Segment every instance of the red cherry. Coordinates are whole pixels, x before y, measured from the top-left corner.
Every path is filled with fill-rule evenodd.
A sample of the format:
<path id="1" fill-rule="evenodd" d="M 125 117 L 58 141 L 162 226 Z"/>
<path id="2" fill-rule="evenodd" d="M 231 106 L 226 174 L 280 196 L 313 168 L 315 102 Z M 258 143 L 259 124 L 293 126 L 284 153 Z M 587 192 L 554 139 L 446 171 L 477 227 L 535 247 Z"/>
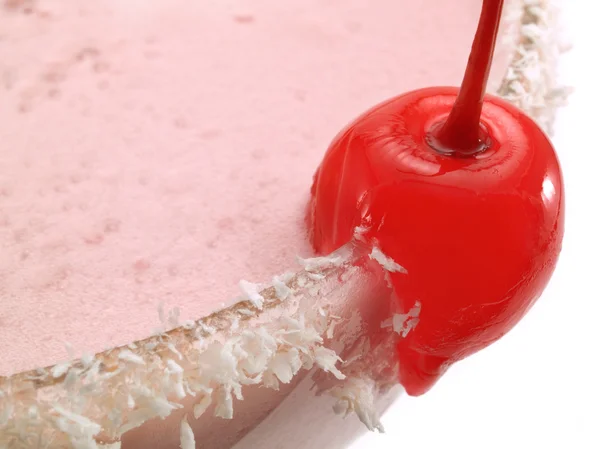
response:
<path id="1" fill-rule="evenodd" d="M 481 95 L 485 85 L 502 5 L 501 1 L 485 0 L 479 27 L 461 90 L 450 87 L 434 87 L 406 93 L 377 106 L 357 119 L 335 138 L 315 175 L 308 217 L 312 243 L 317 253 L 328 253 L 351 240 L 356 226 L 368 227 L 366 237 L 376 242 L 383 252 L 405 268 L 407 273 L 389 273 L 403 312 L 407 311 L 419 301 L 422 305 L 418 325 L 399 341 L 400 381 L 411 396 L 425 393 L 453 363 L 487 346 L 501 337 L 519 321 L 541 294 L 555 267 L 561 247 L 564 225 L 564 197 L 561 171 L 552 145 L 541 129 L 520 110 L 499 98 Z"/>

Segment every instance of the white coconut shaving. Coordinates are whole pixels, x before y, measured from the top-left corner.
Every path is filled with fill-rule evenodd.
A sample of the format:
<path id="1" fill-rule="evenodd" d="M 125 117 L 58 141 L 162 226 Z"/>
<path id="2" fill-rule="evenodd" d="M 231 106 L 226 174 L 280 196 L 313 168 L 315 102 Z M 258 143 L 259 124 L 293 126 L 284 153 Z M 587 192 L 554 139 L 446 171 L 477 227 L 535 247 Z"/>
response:
<path id="1" fill-rule="evenodd" d="M 180 445 L 181 449 L 196 449 L 196 444 L 194 434 L 192 429 L 187 420 L 187 415 L 182 421 L 180 427 Z"/>
<path id="2" fill-rule="evenodd" d="M 64 376 L 68 371 L 70 367 L 70 363 L 61 363 L 54 366 L 51 371 L 52 372 L 52 376 L 56 378 Z"/>
<path id="3" fill-rule="evenodd" d="M 353 236 L 354 239 L 360 242 L 366 242 L 366 239 L 364 235 L 368 232 L 370 228 L 366 225 L 356 226 L 355 228 Z"/>
<path id="4" fill-rule="evenodd" d="M 329 256 L 309 258 L 304 259 L 304 258 L 297 257 L 299 264 L 303 266 L 306 271 L 312 273 L 318 272 L 324 269 L 341 266 L 344 261 L 342 256 L 337 255 L 335 256 Z"/>
<path id="5" fill-rule="evenodd" d="M 500 96 L 516 105 L 537 121 L 540 126 L 551 135 L 556 109 L 564 105 L 571 91 L 570 87 L 558 85 L 556 73 L 557 64 L 560 54 L 567 49 L 559 40 L 558 24 L 559 14 L 558 2 L 554 0 L 523 0 L 520 9 L 515 4 L 515 13 L 521 14 L 520 27 L 520 38 L 514 58 L 497 93 Z"/>
<path id="6" fill-rule="evenodd" d="M 292 291 L 286 284 L 293 276 L 288 276 L 292 273 L 287 274 L 289 275 L 279 276 L 275 276 L 272 282 L 275 289 L 277 295 L 279 299 L 284 300 L 288 298 L 291 295 Z"/>
<path id="7" fill-rule="evenodd" d="M 375 405 L 375 401 L 379 391 L 379 387 L 372 378 L 366 376 L 364 377 L 354 377 L 350 378 L 345 382 L 335 386 L 328 391 L 330 395 L 337 399 L 333 409 L 335 413 L 347 417 L 350 413 L 355 413 L 359 419 L 366 427 L 370 431 L 377 431 L 384 434 L 384 428 L 380 421 Z"/>
<path id="8" fill-rule="evenodd" d="M 407 270 L 391 258 L 386 255 L 377 247 L 373 247 L 373 248 L 369 256 L 371 259 L 377 261 L 386 271 L 390 272 L 403 273 L 407 273 Z"/>
<path id="9" fill-rule="evenodd" d="M 167 314 L 160 308 L 161 331 L 149 339 L 82 359 L 0 379 L 0 448 L 23 449 L 39 448 L 118 449 L 121 435 L 155 418 L 165 418 L 182 407 L 183 398 L 194 398 L 194 418 L 202 416 L 214 404 L 214 416 L 230 419 L 235 416 L 234 399 L 243 400 L 243 386 L 257 385 L 275 389 L 289 382 L 302 370 L 315 370 L 322 375 L 319 390 L 336 398 L 335 412 L 343 414 L 355 413 L 369 430 L 383 430 L 373 404 L 379 392 L 396 382 L 397 367 L 382 362 L 393 350 L 395 339 L 404 337 L 419 323 L 420 303 L 405 313 L 395 313 L 385 327 L 392 329 L 383 340 L 372 341 L 359 333 L 353 335 L 348 324 L 327 312 L 327 295 L 322 286 L 332 279 L 349 279 L 348 254 L 342 252 L 326 257 L 299 259 L 304 273 L 274 278 L 272 286 L 260 290 L 256 283 L 239 282 L 246 299 L 205 319 L 178 327 L 179 309 L 174 309 Z M 570 90 L 555 84 L 555 63 L 560 49 L 553 28 L 557 12 L 548 0 L 522 0 L 520 38 L 514 59 L 497 94 L 519 106 L 550 133 L 555 108 L 563 104 Z M 403 267 L 374 248 L 369 255 L 390 272 L 406 272 Z M 180 427 L 181 449 L 195 448 L 194 435 L 186 418 Z M 262 322 L 263 311 L 279 307 L 284 299 L 287 312 Z M 352 336 L 350 346 L 344 345 L 335 350 L 326 342 L 344 334 Z M 355 231 L 356 240 L 364 241 L 365 226 Z"/>
<path id="10" fill-rule="evenodd" d="M 104 445 L 101 444 L 99 445 L 98 446 L 99 449 L 121 449 L 121 442 L 115 442 L 115 443 Z"/>
<path id="11" fill-rule="evenodd" d="M 406 337 L 409 332 L 416 327 L 419 322 L 419 317 L 421 310 L 421 304 L 418 300 L 413 307 L 405 314 L 399 313 L 394 314 L 391 318 L 381 323 L 381 327 L 386 328 L 391 327 L 393 331 L 403 337 Z"/>
<path id="12" fill-rule="evenodd" d="M 258 285 L 244 280 L 241 280 L 239 283 L 240 288 L 244 294 L 247 299 L 258 309 L 262 309 L 265 300 L 263 296 L 258 292 L 261 290 Z"/>
<path id="13" fill-rule="evenodd" d="M 145 365 L 145 361 L 144 360 L 141 356 L 134 354 L 131 350 L 125 349 L 119 353 L 119 359 L 128 362 L 135 364 L 141 365 Z"/>
<path id="14" fill-rule="evenodd" d="M 21 374 L 1 381 L 0 422 L 0 447 L 22 448 L 41 447 L 52 442 L 52 447 L 97 449 L 99 441 L 117 442 L 122 435 L 154 418 L 166 418 L 175 410 L 182 408 L 181 400 L 194 397 L 194 417 L 200 417 L 214 404 L 214 416 L 225 419 L 234 418 L 234 399 L 243 400 L 242 387 L 260 384 L 265 387 L 277 389 L 282 384 L 288 384 L 301 370 L 320 369 L 339 381 L 345 377 L 338 367 L 342 360 L 335 351 L 325 346 L 325 336 L 330 321 L 326 312 L 309 306 L 317 300 L 308 293 L 316 281 L 305 277 L 301 288 L 298 283 L 299 276 L 282 275 L 278 280 L 286 280 L 285 287 L 270 287 L 256 293 L 262 298 L 261 307 L 270 309 L 286 304 L 291 314 L 262 322 L 260 313 L 241 321 L 239 310 L 250 310 L 257 306 L 254 284 L 242 284 L 248 298 L 206 319 L 155 335 L 147 340 L 44 370 Z M 320 272 L 324 281 L 337 279 L 348 261 L 344 256 L 334 255 L 331 263 L 324 263 L 328 268 Z M 190 447 L 190 430 L 182 423 L 182 448 Z M 280 298 L 282 291 L 286 293 L 285 304 Z"/>

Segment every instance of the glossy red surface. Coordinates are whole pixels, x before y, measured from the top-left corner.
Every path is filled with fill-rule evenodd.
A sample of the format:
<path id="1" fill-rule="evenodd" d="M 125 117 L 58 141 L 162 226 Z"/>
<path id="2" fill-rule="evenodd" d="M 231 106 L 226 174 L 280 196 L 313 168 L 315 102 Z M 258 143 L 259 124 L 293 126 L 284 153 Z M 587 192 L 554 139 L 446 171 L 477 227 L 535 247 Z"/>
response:
<path id="1" fill-rule="evenodd" d="M 564 226 L 564 195 L 560 167 L 551 143 L 535 123 L 515 107 L 496 97 L 486 96 L 481 119 L 490 139 L 486 150 L 473 156 L 461 157 L 440 154 L 427 145 L 428 129 L 448 115 L 457 97 L 458 88 L 425 88 L 396 97 L 368 111 L 338 135 L 329 148 L 315 176 L 308 216 L 312 242 L 317 253 L 329 253 L 351 239 L 356 226 L 369 226 L 367 237 L 375 240 L 383 252 L 407 269 L 408 274 L 390 273 L 402 311 L 407 311 L 419 300 L 422 304 L 420 323 L 399 343 L 400 381 L 410 395 L 419 395 L 427 391 L 451 364 L 483 348 L 501 337 L 517 323 L 539 296 L 550 278 L 560 252 Z"/>

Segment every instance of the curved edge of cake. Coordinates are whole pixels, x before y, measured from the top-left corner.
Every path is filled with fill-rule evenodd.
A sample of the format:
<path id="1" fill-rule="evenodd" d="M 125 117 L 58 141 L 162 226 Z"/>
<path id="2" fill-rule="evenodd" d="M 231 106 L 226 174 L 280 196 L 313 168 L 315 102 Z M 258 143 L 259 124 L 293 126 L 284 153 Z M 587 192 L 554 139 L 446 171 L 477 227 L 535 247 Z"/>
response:
<path id="1" fill-rule="evenodd" d="M 557 82 L 557 66 L 560 55 L 566 51 L 561 44 L 558 31 L 560 27 L 558 0 L 523 0 L 521 15 L 518 47 L 507 72 L 496 94 L 513 103 L 537 121 L 542 128 L 551 135 L 553 131 L 553 124 L 557 108 L 564 106 L 571 91 L 570 87 L 561 85 Z"/>
<path id="2" fill-rule="evenodd" d="M 329 284 L 330 293 L 344 288 L 337 278 L 362 277 L 353 266 L 357 256 L 353 245 L 327 258 L 307 259 L 298 273 L 276 277 L 271 286 L 262 289 L 249 283 L 240 283 L 246 296 L 236 304 L 195 322 L 189 322 L 144 340 L 75 361 L 35 370 L 0 379 L 0 445 L 11 441 L 15 448 L 31 447 L 31 438 L 52 438 L 54 447 L 117 448 L 120 437 L 156 417 L 165 418 L 172 413 L 180 414 L 184 404 L 195 403 L 193 415 L 201 416 L 213 402 L 213 416 L 227 419 L 233 416 L 233 398 L 243 399 L 241 386 L 259 385 L 277 389 L 281 383 L 294 385 L 315 366 L 321 369 L 310 379 L 321 393 L 327 392 L 337 400 L 335 411 L 344 414 L 354 411 L 369 430 L 382 430 L 374 402 L 395 383 L 395 367 L 374 364 L 377 351 L 386 351 L 403 332 L 413 316 L 409 314 L 389 327 L 381 327 L 381 316 L 368 318 L 383 330 L 367 335 L 364 327 L 352 321 L 351 311 L 344 317 L 329 313 L 329 301 L 319 299 L 319 307 L 307 307 L 307 301 L 326 297 L 319 291 Z M 555 29 L 558 18 L 558 7 L 553 0 L 524 0 L 515 6 L 515 12 L 520 14 L 518 47 L 497 94 L 512 102 L 534 118 L 551 135 L 555 110 L 564 104 L 569 92 L 569 88 L 556 84 L 556 66 L 561 50 Z M 243 357 L 253 346 L 256 350 L 255 357 L 265 356 L 258 365 Z M 393 315 L 394 311 L 384 307 L 373 313 Z M 293 344 L 281 335 L 292 335 L 301 339 Z M 120 392 L 118 401 L 107 393 L 112 389 Z M 182 424 L 182 440 L 189 437 L 186 426 Z M 198 380 L 199 367 L 203 367 L 204 380 Z M 359 316 L 356 320 L 365 322 L 365 317 Z M 222 372 L 232 375 L 223 379 Z"/>

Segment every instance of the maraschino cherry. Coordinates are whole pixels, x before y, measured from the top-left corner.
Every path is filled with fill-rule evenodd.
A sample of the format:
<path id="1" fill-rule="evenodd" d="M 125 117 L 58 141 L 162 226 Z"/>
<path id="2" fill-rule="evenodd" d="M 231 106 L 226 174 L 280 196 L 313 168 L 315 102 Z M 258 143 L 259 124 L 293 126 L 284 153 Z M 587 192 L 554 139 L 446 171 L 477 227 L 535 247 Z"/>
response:
<path id="1" fill-rule="evenodd" d="M 399 341 L 400 382 L 411 396 L 427 392 L 453 363 L 487 346 L 507 333 L 524 315 L 540 295 L 551 277 L 561 249 L 564 225 L 564 197 L 561 171 L 552 145 L 542 130 L 518 108 L 495 96 L 484 95 L 503 4 L 502 0 L 484 0 L 480 21 L 461 88 L 431 87 L 403 94 L 374 107 L 353 122 L 335 138 L 315 175 L 308 217 L 312 243 L 317 253 L 328 253 L 350 241 L 357 226 L 368 227 L 365 237 L 376 243 L 383 252 L 405 268 L 407 273 L 389 273 L 401 310 L 407 311 L 419 301 L 422 305 L 418 325 Z"/>

